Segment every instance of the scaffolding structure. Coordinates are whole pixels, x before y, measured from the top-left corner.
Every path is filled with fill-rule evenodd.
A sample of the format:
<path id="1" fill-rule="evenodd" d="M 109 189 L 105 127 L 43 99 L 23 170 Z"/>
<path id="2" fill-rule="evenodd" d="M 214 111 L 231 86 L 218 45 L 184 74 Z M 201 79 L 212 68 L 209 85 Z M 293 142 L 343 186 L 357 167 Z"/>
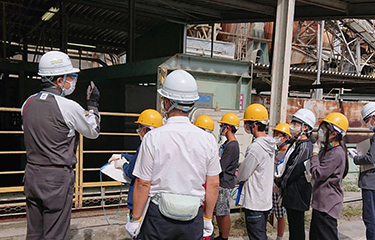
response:
<path id="1" fill-rule="evenodd" d="M 318 59 L 322 58 L 322 70 L 369 75 L 373 75 L 373 69 L 375 66 L 375 21 L 363 19 L 345 19 L 341 20 L 330 20 L 326 21 L 324 28 L 322 53 L 319 57 L 319 48 L 321 21 L 298 21 L 294 22 L 293 30 L 291 66 L 315 70 L 318 69 Z M 242 61 L 251 61 L 255 63 L 265 64 L 269 64 L 270 58 L 268 54 L 272 47 L 273 22 L 265 23 L 215 24 L 214 35 L 214 41 L 221 41 L 235 43 L 235 50 L 234 59 Z M 188 25 L 187 30 L 187 37 L 211 40 L 212 26 L 207 24 L 205 25 Z"/>

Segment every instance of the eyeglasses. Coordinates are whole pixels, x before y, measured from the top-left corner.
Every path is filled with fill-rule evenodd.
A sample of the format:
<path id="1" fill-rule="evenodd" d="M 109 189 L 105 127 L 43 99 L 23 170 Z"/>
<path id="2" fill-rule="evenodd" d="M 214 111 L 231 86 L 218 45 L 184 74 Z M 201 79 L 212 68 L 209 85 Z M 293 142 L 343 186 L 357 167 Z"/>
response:
<path id="1" fill-rule="evenodd" d="M 68 74 L 65 76 L 73 78 L 71 79 L 73 80 L 68 80 L 69 82 L 74 81 L 76 81 L 78 77 L 78 74 Z"/>

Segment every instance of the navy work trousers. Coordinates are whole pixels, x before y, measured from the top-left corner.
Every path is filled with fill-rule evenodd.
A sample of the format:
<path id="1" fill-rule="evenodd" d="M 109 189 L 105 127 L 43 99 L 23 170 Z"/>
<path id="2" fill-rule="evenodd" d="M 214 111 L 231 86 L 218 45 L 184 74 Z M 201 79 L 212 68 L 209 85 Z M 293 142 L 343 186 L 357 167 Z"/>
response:
<path id="1" fill-rule="evenodd" d="M 197 215 L 193 220 L 187 221 L 179 221 L 168 218 L 161 214 L 157 205 L 151 202 L 150 203 L 149 208 L 146 215 L 138 238 L 144 240 L 201 240 L 203 237 L 203 211 L 201 206 Z"/>
<path id="2" fill-rule="evenodd" d="M 375 240 L 375 190 L 371 190 L 363 189 L 362 190 L 363 211 L 362 214 L 363 220 L 366 227 L 366 236 L 367 240 Z"/>

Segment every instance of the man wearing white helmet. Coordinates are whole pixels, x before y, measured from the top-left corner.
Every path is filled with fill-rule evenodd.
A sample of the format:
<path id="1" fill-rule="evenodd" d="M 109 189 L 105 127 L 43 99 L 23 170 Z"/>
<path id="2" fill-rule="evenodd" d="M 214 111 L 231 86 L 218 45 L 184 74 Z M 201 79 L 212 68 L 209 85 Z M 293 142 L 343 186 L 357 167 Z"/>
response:
<path id="1" fill-rule="evenodd" d="M 361 169 L 358 185 L 362 190 L 363 211 L 362 215 L 366 228 L 366 239 L 375 239 L 375 170 L 374 166 L 375 162 L 375 133 L 374 133 L 370 140 L 370 147 L 368 151 L 365 155 L 359 156 L 355 150 L 348 150 L 350 155 L 353 159 L 356 165 L 360 165 Z M 375 103 L 371 102 L 365 105 L 361 110 L 362 120 L 367 126 L 371 131 L 375 132 Z"/>
<path id="2" fill-rule="evenodd" d="M 220 165 L 217 149 L 216 141 L 213 135 L 198 128 L 189 121 L 188 114 L 193 109 L 195 101 L 199 98 L 197 85 L 193 76 L 183 70 L 175 70 L 166 77 L 162 87 L 158 92 L 162 97 L 162 104 L 167 116 L 167 121 L 165 125 L 150 132 L 143 139 L 133 173 L 137 178 L 135 185 L 133 197 L 134 201 L 133 211 L 130 222 L 126 223 L 126 230 L 135 238 L 142 219 L 142 213 L 147 201 L 147 197 L 152 197 L 138 237 L 143 240 L 156 239 L 202 239 L 202 236 L 211 236 L 213 231 L 212 214 L 218 196 Z M 205 199 L 205 210 L 202 210 L 202 204 Z M 206 191 L 202 185 L 207 181 Z"/>
<path id="3" fill-rule="evenodd" d="M 301 240 L 305 239 L 304 218 L 304 212 L 308 210 L 310 206 L 312 187 L 310 183 L 309 174 L 310 168 L 308 163 L 313 151 L 313 145 L 309 138 L 315 125 L 316 119 L 314 113 L 308 109 L 300 109 L 292 116 L 292 120 L 290 124 L 290 133 L 294 139 L 294 141 L 288 149 L 285 155 L 289 156 L 282 176 L 275 178 L 275 184 L 281 189 L 282 205 L 286 208 L 289 227 L 289 240 Z"/>
<path id="4" fill-rule="evenodd" d="M 88 113 L 77 103 L 64 97 L 73 92 L 77 80 L 79 69 L 73 67 L 67 54 L 57 51 L 49 51 L 40 58 L 38 75 L 42 76 L 42 91 L 29 97 L 24 103 L 21 110 L 23 121 L 24 137 L 27 156 L 27 162 L 25 170 L 24 185 L 26 200 L 27 226 L 27 239 L 69 239 L 71 211 L 75 177 L 73 167 L 77 162 L 75 155 L 78 142 L 77 131 L 90 139 L 98 138 L 100 129 L 100 117 L 98 111 L 100 93 L 92 82 L 87 91 L 87 101 Z"/>

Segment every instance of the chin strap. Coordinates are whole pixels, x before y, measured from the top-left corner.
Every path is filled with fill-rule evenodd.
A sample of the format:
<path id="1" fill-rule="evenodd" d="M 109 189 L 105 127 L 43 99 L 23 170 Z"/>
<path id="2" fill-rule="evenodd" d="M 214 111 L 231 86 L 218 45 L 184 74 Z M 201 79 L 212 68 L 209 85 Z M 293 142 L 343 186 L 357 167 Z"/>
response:
<path id="1" fill-rule="evenodd" d="M 193 101 L 191 105 L 185 105 L 187 106 L 182 105 L 177 101 L 169 99 L 169 100 L 171 104 L 170 108 L 169 109 L 165 111 L 165 113 L 168 119 L 169 112 L 174 109 L 181 110 L 179 111 L 187 112 L 191 111 L 194 107 L 194 103 Z"/>
<path id="2" fill-rule="evenodd" d="M 281 149 L 291 141 L 291 139 L 287 139 L 287 140 L 283 142 L 279 147 L 278 145 L 276 152 L 276 157 L 277 155 L 280 150 Z"/>
<path id="3" fill-rule="evenodd" d="M 60 87 L 62 91 L 61 92 L 60 96 L 64 97 L 65 95 L 65 90 L 64 86 L 66 82 L 66 78 L 67 76 L 66 73 L 63 77 L 63 83 L 61 87 Z"/>
<path id="4" fill-rule="evenodd" d="M 55 83 L 51 80 L 53 80 L 54 76 L 47 77 L 43 77 L 44 81 L 45 80 L 44 82 L 47 82 L 51 84 L 52 86 L 49 88 L 59 88 L 61 89 L 61 93 L 60 96 L 64 97 L 65 93 L 65 89 L 64 86 L 66 82 L 66 79 L 67 75 L 65 75 L 67 74 L 63 75 L 63 83 L 61 87 L 60 87 Z"/>

